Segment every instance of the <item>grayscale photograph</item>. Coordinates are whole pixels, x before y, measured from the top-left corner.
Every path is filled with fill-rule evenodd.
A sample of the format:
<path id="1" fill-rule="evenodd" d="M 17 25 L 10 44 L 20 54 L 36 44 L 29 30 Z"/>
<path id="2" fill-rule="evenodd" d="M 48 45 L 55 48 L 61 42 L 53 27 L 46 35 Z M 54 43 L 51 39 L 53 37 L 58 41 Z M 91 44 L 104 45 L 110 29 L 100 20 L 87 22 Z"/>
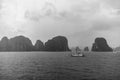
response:
<path id="1" fill-rule="evenodd" d="M 0 80 L 120 80 L 120 0 L 0 0 Z"/>

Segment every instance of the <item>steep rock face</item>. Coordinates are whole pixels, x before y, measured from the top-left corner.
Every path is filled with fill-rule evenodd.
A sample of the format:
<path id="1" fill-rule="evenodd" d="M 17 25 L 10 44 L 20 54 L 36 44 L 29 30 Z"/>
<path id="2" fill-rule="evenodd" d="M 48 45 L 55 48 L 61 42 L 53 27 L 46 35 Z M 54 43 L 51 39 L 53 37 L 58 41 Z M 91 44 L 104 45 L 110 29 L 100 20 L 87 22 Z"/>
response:
<path id="1" fill-rule="evenodd" d="M 9 44 L 9 39 L 7 37 L 3 37 L 0 42 L 0 51 L 8 51 L 10 47 Z"/>
<path id="2" fill-rule="evenodd" d="M 106 39 L 102 38 L 96 38 L 94 44 L 93 42 L 92 51 L 112 51 L 112 48 L 109 47 L 107 43 Z"/>
<path id="3" fill-rule="evenodd" d="M 44 51 L 45 49 L 44 43 L 42 41 L 38 40 L 37 40 L 34 46 L 35 51 Z"/>
<path id="4" fill-rule="evenodd" d="M 68 46 L 68 41 L 66 37 L 62 36 L 58 36 L 53 38 L 54 39 L 48 40 L 45 44 L 44 46 L 44 43 L 41 41 L 39 40 L 38 39 L 33 47 L 31 40 L 29 38 L 22 36 L 17 36 L 15 37 L 14 37 L 10 39 L 6 38 L 8 37 L 3 37 L 0 42 L 0 51 L 69 51 L 70 50 Z"/>
<path id="5" fill-rule="evenodd" d="M 52 38 L 54 39 L 49 40 L 45 43 L 45 47 L 46 51 L 69 51 L 68 42 L 67 38 L 63 36 L 58 36 L 56 37 Z"/>
<path id="6" fill-rule="evenodd" d="M 12 38 L 9 40 L 10 48 L 11 51 L 32 51 L 33 50 L 33 46 L 31 40 L 23 36 L 17 36 L 13 38 Z"/>

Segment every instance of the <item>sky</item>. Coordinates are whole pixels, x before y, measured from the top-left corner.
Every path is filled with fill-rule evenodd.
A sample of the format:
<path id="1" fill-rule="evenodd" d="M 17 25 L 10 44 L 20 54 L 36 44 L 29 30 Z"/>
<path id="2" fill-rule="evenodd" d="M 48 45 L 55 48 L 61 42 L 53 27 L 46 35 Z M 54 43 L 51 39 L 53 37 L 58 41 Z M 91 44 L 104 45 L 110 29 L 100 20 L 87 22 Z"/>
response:
<path id="1" fill-rule="evenodd" d="M 120 46 L 120 0 L 0 0 L 0 38 L 4 37 L 2 36 L 6 36 L 9 38 L 20 35 L 23 35 L 31 39 L 33 43 L 34 44 L 36 40 L 40 39 L 41 41 L 46 42 L 47 40 L 59 35 L 66 36 L 68 40 L 70 48 L 71 47 L 80 46 L 78 47 L 92 46 L 92 42 L 93 43 L 95 38 L 98 37 L 103 37 L 107 40 L 108 44 L 112 47 L 115 47 Z"/>

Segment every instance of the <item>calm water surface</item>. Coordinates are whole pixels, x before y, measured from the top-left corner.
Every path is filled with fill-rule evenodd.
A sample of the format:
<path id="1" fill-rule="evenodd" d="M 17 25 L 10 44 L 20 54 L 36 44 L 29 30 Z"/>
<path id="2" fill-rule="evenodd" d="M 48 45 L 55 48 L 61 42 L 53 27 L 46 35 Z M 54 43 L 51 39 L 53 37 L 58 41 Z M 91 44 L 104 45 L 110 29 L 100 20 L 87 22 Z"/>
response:
<path id="1" fill-rule="evenodd" d="M 86 56 L 84 57 L 70 57 L 71 52 L 1 52 L 0 55 L 0 80 L 120 80 L 120 53 L 85 53 Z"/>

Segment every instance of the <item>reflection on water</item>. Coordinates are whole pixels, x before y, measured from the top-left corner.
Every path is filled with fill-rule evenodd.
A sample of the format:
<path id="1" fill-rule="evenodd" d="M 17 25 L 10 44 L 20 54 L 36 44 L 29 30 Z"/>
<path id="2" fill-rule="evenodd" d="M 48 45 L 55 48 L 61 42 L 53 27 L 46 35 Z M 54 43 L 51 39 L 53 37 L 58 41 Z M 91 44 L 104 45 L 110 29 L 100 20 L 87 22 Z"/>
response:
<path id="1" fill-rule="evenodd" d="M 115 54 L 111 53 L 85 53 L 86 57 L 70 57 L 70 52 L 31 52 L 1 52 L 0 55 L 0 80 L 119 80 L 120 78 L 120 55 L 119 53 Z"/>

